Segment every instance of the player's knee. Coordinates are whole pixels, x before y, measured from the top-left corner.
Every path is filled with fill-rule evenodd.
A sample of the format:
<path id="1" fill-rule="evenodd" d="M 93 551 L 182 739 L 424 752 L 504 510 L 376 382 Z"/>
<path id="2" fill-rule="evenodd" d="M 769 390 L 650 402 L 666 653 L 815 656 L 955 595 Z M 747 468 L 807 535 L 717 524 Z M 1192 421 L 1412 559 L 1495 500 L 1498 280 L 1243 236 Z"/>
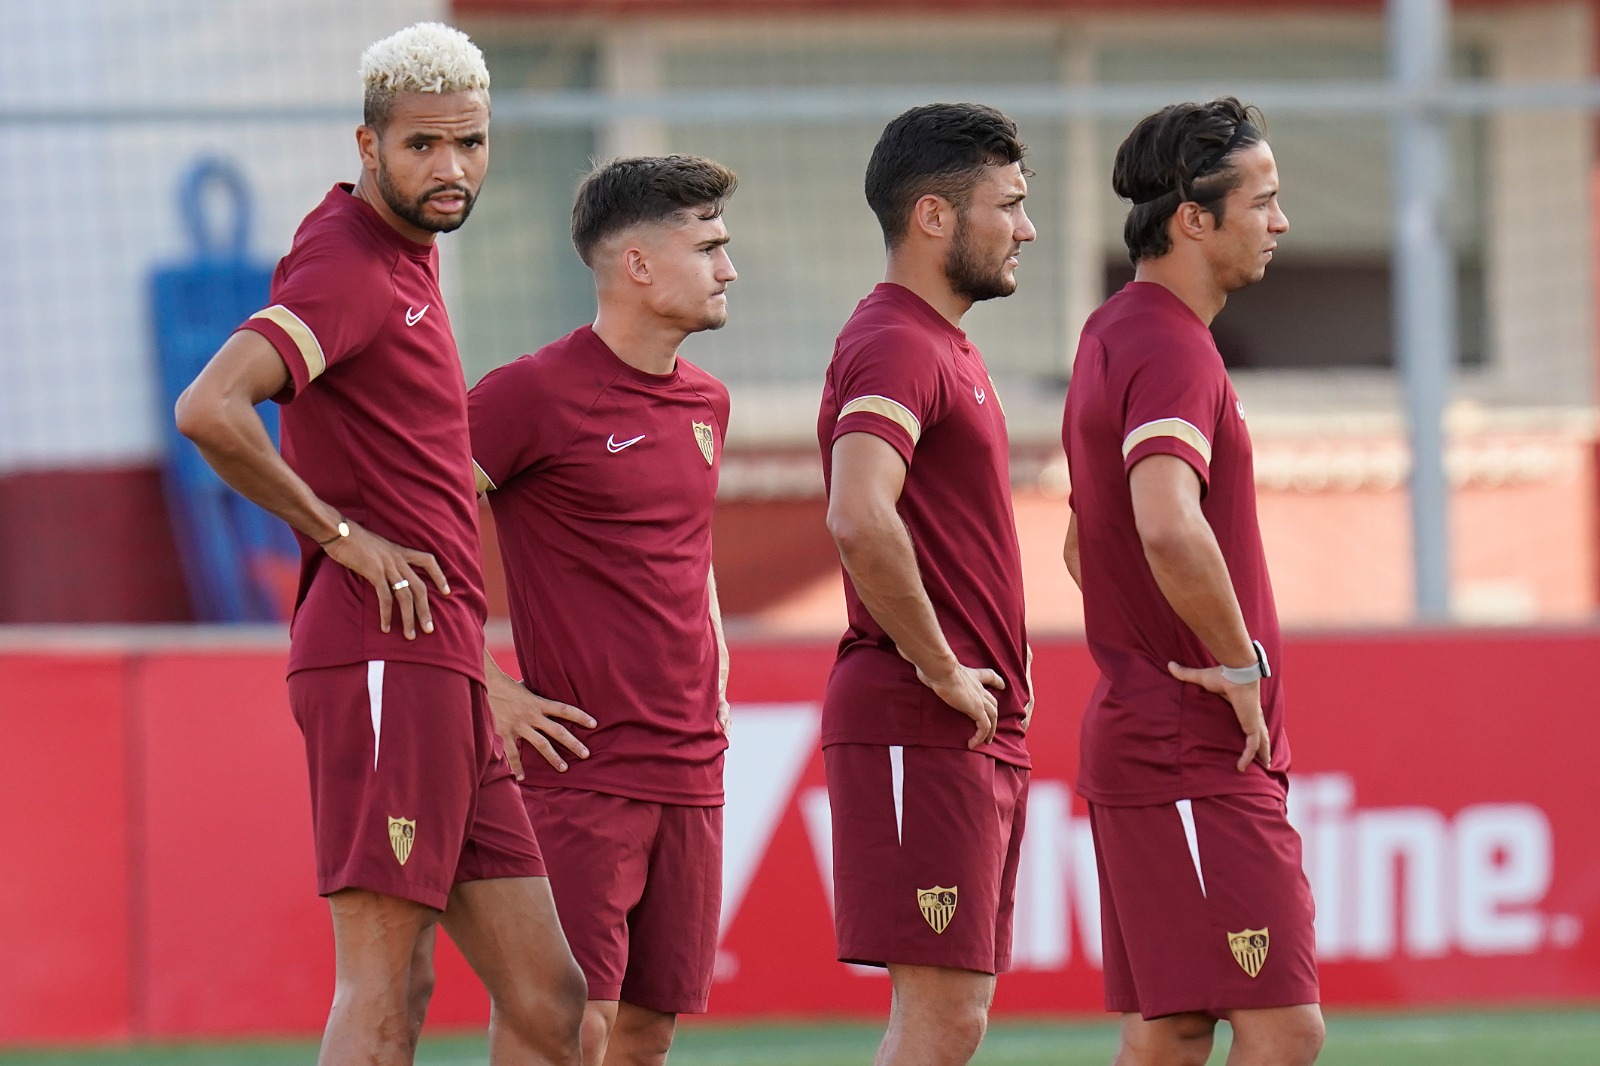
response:
<path id="1" fill-rule="evenodd" d="M 417 1038 L 423 1025 L 435 986 L 435 977 L 431 965 L 420 972 L 415 968 L 410 975 L 408 989 L 407 1013 L 412 1029 L 414 1043 Z"/>
<path id="2" fill-rule="evenodd" d="M 658 1066 L 666 1061 L 671 1048 L 675 1031 L 675 1014 L 653 1014 L 645 1018 L 632 1017 L 624 1030 L 621 1017 L 613 1040 L 625 1046 L 627 1054 L 618 1060 L 631 1066 Z"/>
<path id="3" fill-rule="evenodd" d="M 605 1059 L 612 1028 L 611 1018 L 600 1011 L 591 1009 L 584 1012 L 581 1023 L 581 1043 L 583 1051 L 583 1062 L 588 1063 L 600 1063 Z"/>
<path id="4" fill-rule="evenodd" d="M 570 1031 L 575 1042 L 578 1038 L 586 1018 L 587 982 L 576 962 L 572 962 L 555 977 L 534 1006 L 563 1032 Z"/>
<path id="5" fill-rule="evenodd" d="M 1240 1061 L 1280 1066 L 1311 1066 L 1319 1055 L 1325 1040 L 1325 1025 L 1319 1010 L 1314 1009 L 1298 1010 L 1273 1019 L 1270 1026 L 1235 1031 L 1234 1046 L 1242 1053 Z"/>
<path id="6" fill-rule="evenodd" d="M 1137 1021 L 1124 1025 L 1121 1034 L 1121 1043 L 1113 1066 L 1205 1066 L 1213 1049 L 1215 1021 L 1203 1015 L 1185 1014 L 1165 1017 L 1151 1022 Z"/>
<path id="7" fill-rule="evenodd" d="M 966 1003 L 941 1013 L 938 1024 L 942 1032 L 942 1043 L 959 1058 L 963 1051 L 968 1059 L 978 1048 L 987 1032 L 988 1012 L 985 1006 L 979 1003 Z"/>
<path id="8" fill-rule="evenodd" d="M 1307 1011 L 1296 1015 L 1291 1023 L 1285 1026 L 1281 1043 L 1281 1057 L 1277 1060 L 1295 1066 L 1310 1066 L 1318 1057 L 1325 1041 L 1325 1024 L 1319 1011 Z"/>
<path id="9" fill-rule="evenodd" d="M 588 986 L 575 962 L 563 968 L 545 983 L 528 982 L 519 983 L 515 991 L 494 997 L 492 1005 L 496 1025 L 510 1028 L 528 1045 L 546 1049 L 563 1061 L 577 1058 L 581 1045 Z"/>

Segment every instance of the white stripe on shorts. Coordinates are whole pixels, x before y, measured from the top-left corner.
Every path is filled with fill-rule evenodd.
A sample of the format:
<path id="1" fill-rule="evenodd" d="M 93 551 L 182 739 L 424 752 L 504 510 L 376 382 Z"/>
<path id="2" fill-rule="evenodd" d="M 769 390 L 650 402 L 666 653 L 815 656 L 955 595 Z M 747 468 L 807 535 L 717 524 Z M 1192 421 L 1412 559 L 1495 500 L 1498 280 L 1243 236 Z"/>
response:
<path id="1" fill-rule="evenodd" d="M 1182 823 L 1188 847 L 1203 897 L 1206 892 L 1198 849 L 1198 844 L 1191 800 L 1186 799 L 1175 802 Z"/>
<path id="2" fill-rule="evenodd" d="M 368 662 L 368 671 L 367 682 L 371 720 L 374 736 L 374 772 L 378 768 L 379 746 L 381 738 L 381 728 L 383 697 L 383 683 L 385 662 L 381 660 Z"/>
<path id="3" fill-rule="evenodd" d="M 903 819 L 903 803 L 904 783 L 903 746 L 888 746 L 891 771 L 892 789 L 897 835 L 897 843 L 903 843 L 902 823 Z"/>

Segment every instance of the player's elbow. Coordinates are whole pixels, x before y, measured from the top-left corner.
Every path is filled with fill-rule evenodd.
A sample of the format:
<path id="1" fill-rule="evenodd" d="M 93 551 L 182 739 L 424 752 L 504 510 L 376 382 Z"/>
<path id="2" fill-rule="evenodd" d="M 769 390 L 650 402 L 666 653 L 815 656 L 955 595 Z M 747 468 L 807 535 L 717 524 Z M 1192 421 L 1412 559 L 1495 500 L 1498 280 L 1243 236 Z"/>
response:
<path id="1" fill-rule="evenodd" d="M 211 403 L 198 391 L 195 384 L 191 384 L 180 395 L 174 407 L 174 418 L 177 429 L 182 435 L 198 444 L 210 439 L 215 435 L 219 419 L 215 404 Z"/>
<path id="2" fill-rule="evenodd" d="M 829 507 L 826 520 L 827 528 L 842 558 L 848 559 L 859 554 L 881 537 L 882 520 L 868 509 L 832 502 Z"/>
<path id="3" fill-rule="evenodd" d="M 1187 515 L 1180 511 L 1153 515 L 1141 515 L 1136 517 L 1136 528 L 1146 556 L 1152 562 L 1181 559 L 1191 553 L 1199 538 L 1199 532 Z"/>

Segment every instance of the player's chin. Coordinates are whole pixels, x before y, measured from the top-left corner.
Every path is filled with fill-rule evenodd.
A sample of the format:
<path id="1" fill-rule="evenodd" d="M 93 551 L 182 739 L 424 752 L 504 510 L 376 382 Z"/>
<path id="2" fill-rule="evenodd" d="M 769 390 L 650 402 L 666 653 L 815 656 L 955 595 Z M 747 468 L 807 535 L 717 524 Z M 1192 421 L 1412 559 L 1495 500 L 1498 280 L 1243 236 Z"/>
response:
<path id="1" fill-rule="evenodd" d="M 452 232 L 460 228 L 467 220 L 470 211 L 464 211 L 457 214 L 442 216 L 437 216 L 435 222 L 430 227 L 434 232 L 445 233 Z"/>
<path id="2" fill-rule="evenodd" d="M 442 211 L 437 209 L 430 203 L 424 206 L 424 217 L 426 221 L 426 228 L 434 232 L 447 233 L 458 229 L 466 222 L 472 211 L 475 201 L 468 200 L 458 211 Z"/>
<path id="3" fill-rule="evenodd" d="M 1013 268 L 997 275 L 994 279 L 985 298 L 1004 298 L 1012 295 L 1018 290 L 1019 284 Z"/>

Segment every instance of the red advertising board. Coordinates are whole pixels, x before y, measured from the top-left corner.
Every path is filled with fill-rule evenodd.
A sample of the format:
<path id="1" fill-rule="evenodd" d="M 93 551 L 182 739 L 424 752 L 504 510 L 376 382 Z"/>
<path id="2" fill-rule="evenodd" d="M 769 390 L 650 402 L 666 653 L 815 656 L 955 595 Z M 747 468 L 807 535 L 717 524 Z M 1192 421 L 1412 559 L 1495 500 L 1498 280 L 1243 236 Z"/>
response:
<path id="1" fill-rule="evenodd" d="M 143 648 L 99 653 L 0 650 L 0 789 L 10 825 L 0 900 L 18 920 L 0 928 L 0 1044 L 145 1036 L 315 1032 L 333 992 L 327 908 L 314 896 L 305 769 L 281 682 L 282 646 L 254 649 Z M 1399 634 L 1290 639 L 1284 655 L 1296 768 L 1291 804 L 1319 905 L 1318 935 L 1326 1002 L 1332 1005 L 1418 1006 L 1600 999 L 1600 826 L 1591 816 L 1600 751 L 1600 698 L 1593 684 L 1600 632 Z M 883 1015 L 889 988 L 881 973 L 833 961 L 829 907 L 830 829 L 817 742 L 820 692 L 832 654 L 826 643 L 734 645 L 735 726 L 729 759 L 724 918 L 712 1007 L 716 1017 Z M 1014 972 L 999 982 L 997 1013 L 1096 1012 L 1099 1008 L 1097 885 L 1084 807 L 1070 792 L 1078 717 L 1096 674 L 1082 644 L 1063 640 L 1036 644 L 1035 770 L 1018 889 Z M 486 1003 L 458 955 L 442 943 L 431 1025 L 481 1025 Z"/>
<path id="2" fill-rule="evenodd" d="M 1306 864 L 1318 901 L 1318 939 L 1325 999 L 1329 1004 L 1391 1006 L 1593 1000 L 1600 992 L 1600 826 L 1592 816 L 1595 768 L 1600 765 L 1600 697 L 1591 680 L 1600 649 L 1594 634 L 1496 634 L 1290 639 L 1285 657 L 1295 769 L 1290 812 L 1306 841 Z M 727 865 L 725 935 L 715 1002 L 719 1011 L 882 1012 L 888 984 L 870 971 L 840 966 L 829 958 L 826 797 L 815 742 L 819 712 L 814 698 L 794 700 L 799 674 L 811 672 L 813 693 L 827 667 L 825 649 L 747 648 L 739 661 L 744 685 L 730 763 L 729 836 L 744 836 L 746 853 Z M 1038 645 L 1034 671 L 1041 700 L 1030 737 L 1035 764 L 1018 888 L 1013 972 L 998 984 L 997 1013 L 1100 1010 L 1098 889 L 1085 807 L 1071 792 L 1078 718 L 1096 674 L 1081 644 Z"/>

